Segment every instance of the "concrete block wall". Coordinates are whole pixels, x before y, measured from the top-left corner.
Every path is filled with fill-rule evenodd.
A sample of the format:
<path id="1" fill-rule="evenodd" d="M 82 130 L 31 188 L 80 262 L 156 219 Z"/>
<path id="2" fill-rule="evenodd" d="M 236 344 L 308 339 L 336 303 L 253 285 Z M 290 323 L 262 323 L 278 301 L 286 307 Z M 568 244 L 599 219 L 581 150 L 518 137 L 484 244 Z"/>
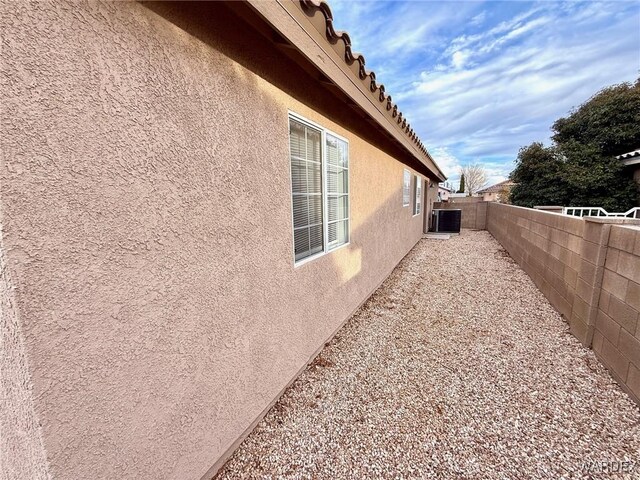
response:
<path id="1" fill-rule="evenodd" d="M 640 221 L 631 219 L 577 218 L 536 210 L 493 203 L 489 203 L 487 218 L 487 229 L 503 246 L 517 263 L 525 270 L 549 301 L 568 321 L 572 334 L 586 346 L 592 348 L 600 360 L 610 371 L 612 375 L 636 402 L 640 404 L 640 228 Z"/>
<path id="2" fill-rule="evenodd" d="M 486 229 L 487 207 L 488 202 L 478 201 L 472 202 L 454 202 L 436 202 L 432 205 L 434 209 L 458 209 L 462 210 L 461 226 L 464 228 L 482 230 Z"/>
<path id="3" fill-rule="evenodd" d="M 528 274 L 554 307 L 569 321 L 574 301 L 581 259 L 582 237 L 584 224 L 583 219 L 547 213 L 542 211 L 490 202 L 488 206 L 487 229 L 503 246 L 511 256 Z"/>
<path id="4" fill-rule="evenodd" d="M 450 198 L 449 196 L 449 203 L 476 203 L 484 201 L 482 196 L 476 197 L 465 196 L 463 197 L 455 197 L 451 196 Z"/>
<path id="5" fill-rule="evenodd" d="M 569 321 L 571 332 L 586 346 L 590 346 L 593 339 L 593 333 L 602 282 L 607 251 L 607 245 L 610 226 L 605 219 L 580 219 L 584 224 L 580 253 L 580 263 L 576 288 L 576 292 Z"/>
<path id="6" fill-rule="evenodd" d="M 603 276 L 597 304 L 592 347 L 598 357 L 610 370 L 618 382 L 625 387 L 636 400 L 640 399 L 640 247 L 640 227 L 617 225 L 611 225 L 608 230 L 608 244 L 603 269 Z"/>

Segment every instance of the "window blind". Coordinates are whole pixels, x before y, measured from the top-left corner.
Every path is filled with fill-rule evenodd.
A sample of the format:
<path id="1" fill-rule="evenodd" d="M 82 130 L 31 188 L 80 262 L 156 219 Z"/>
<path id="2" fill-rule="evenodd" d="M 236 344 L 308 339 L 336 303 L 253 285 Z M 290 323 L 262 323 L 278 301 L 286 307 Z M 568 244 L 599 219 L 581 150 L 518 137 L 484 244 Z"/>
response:
<path id="1" fill-rule="evenodd" d="M 345 142 L 327 133 L 325 149 L 326 155 L 327 189 L 327 219 L 328 223 L 327 234 L 328 249 L 334 248 L 348 242 L 349 204 L 348 168 L 349 164 L 348 157 L 348 148 Z"/>
<path id="2" fill-rule="evenodd" d="M 296 262 L 317 253 L 329 251 L 349 242 L 349 161 L 348 142 L 302 119 L 290 115 L 290 138 L 292 205 L 294 234 L 294 256 Z"/>
<path id="3" fill-rule="evenodd" d="M 293 212 L 295 260 L 299 260 L 323 250 L 323 220 L 322 177 L 321 132 L 299 122 L 290 120 L 290 142 Z"/>
<path id="4" fill-rule="evenodd" d="M 414 215 L 417 215 L 421 213 L 422 188 L 422 178 L 416 175 L 415 180 L 415 188 L 414 211 Z"/>
<path id="5" fill-rule="evenodd" d="M 403 206 L 408 206 L 410 203 L 411 175 L 409 171 L 405 169 L 403 179 Z"/>

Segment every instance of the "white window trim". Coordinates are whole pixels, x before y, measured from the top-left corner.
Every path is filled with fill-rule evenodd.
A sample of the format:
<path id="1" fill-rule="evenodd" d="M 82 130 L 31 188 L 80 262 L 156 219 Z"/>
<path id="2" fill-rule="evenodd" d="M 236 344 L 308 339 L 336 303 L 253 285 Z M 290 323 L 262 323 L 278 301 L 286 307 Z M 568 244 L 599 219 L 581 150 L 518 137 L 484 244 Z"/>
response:
<path id="1" fill-rule="evenodd" d="M 422 198 L 423 186 L 422 184 L 423 180 L 421 176 L 414 174 L 415 181 L 413 191 L 413 197 L 414 201 L 413 208 L 413 212 L 412 218 L 421 215 L 422 211 Z M 420 182 L 420 211 L 415 212 L 417 208 L 418 202 L 418 182 Z"/>
<path id="2" fill-rule="evenodd" d="M 407 169 L 406 168 L 403 170 L 402 191 L 403 202 L 402 205 L 403 207 L 407 207 L 411 205 L 411 180 L 412 176 L 411 172 Z M 408 173 L 409 179 L 409 194 L 408 196 L 407 203 L 404 202 L 404 193 L 405 179 L 407 175 Z"/>
<path id="3" fill-rule="evenodd" d="M 325 159 L 326 141 L 326 133 L 346 143 L 349 152 L 349 141 L 344 137 L 288 109 L 287 126 L 286 136 L 289 140 L 289 120 L 293 119 L 321 132 L 322 157 L 321 157 L 322 179 L 322 195 L 323 215 L 322 219 L 323 225 L 323 250 L 307 257 L 296 261 L 295 256 L 295 238 L 293 224 L 293 201 L 291 201 L 291 234 L 293 250 L 294 269 L 325 255 L 339 250 L 351 244 L 351 227 L 352 223 L 351 210 L 351 179 L 350 175 L 351 167 L 351 158 L 349 154 L 349 167 L 347 168 L 348 200 L 348 233 L 347 231 L 348 241 L 332 248 L 328 248 L 328 221 L 326 217 L 328 198 L 326 191 L 326 163 Z M 290 182 L 289 187 L 289 195 L 292 196 L 293 186 L 293 180 L 291 172 L 291 166 L 289 165 L 289 178 Z M 288 146 L 289 164 L 291 162 L 291 146 L 288 140 Z"/>

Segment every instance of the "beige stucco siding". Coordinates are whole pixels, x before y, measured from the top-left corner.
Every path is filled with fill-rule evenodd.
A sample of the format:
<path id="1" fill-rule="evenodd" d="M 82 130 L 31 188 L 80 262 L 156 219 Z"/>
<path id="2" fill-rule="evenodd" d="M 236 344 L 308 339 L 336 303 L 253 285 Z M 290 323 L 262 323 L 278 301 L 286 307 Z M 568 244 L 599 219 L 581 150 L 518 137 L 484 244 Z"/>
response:
<path id="1" fill-rule="evenodd" d="M 5 250 L 10 275 L 15 286 L 15 306 L 33 385 L 33 397 L 50 471 L 55 478 L 200 478 L 227 451 L 333 332 L 374 289 L 422 235 L 422 216 L 411 216 L 411 207 L 402 207 L 403 165 L 341 122 L 337 123 L 268 81 L 245 58 L 242 64 L 220 52 L 215 37 L 204 40 L 169 21 L 170 16 L 136 3 L 108 3 L 20 2 L 2 4 L 3 56 L 0 97 L 3 107 L 0 188 Z M 351 191 L 351 242 L 348 246 L 294 268 L 288 147 L 288 111 L 295 112 L 349 139 Z"/>
<path id="2" fill-rule="evenodd" d="M 2 233 L 0 229 L 0 480 L 19 479 L 43 480 L 49 478 L 47 465 L 38 420 L 35 413 L 27 358 L 17 312 L 14 286 L 9 273 L 2 241 Z"/>

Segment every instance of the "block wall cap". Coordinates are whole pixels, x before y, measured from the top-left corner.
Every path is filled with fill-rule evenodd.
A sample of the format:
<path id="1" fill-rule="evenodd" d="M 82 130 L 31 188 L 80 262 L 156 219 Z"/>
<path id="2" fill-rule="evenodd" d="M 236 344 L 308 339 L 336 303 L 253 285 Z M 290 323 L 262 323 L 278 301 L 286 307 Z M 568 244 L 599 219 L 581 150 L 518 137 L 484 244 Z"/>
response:
<path id="1" fill-rule="evenodd" d="M 627 218 L 605 217 L 590 217 L 584 216 L 586 217 L 582 217 L 585 221 L 595 223 L 607 224 L 626 225 L 631 226 L 636 225 L 640 225 L 640 219 Z"/>

